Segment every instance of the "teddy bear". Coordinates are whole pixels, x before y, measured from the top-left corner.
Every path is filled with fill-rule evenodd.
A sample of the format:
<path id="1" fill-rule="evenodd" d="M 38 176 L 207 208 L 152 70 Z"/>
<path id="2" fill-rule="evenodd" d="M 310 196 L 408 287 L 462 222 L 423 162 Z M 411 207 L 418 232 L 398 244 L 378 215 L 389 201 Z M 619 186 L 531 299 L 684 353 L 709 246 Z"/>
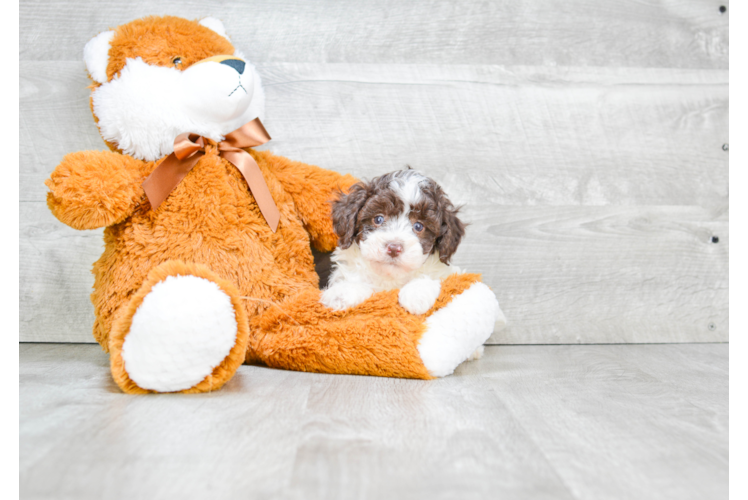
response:
<path id="1" fill-rule="evenodd" d="M 243 363 L 300 371 L 426 379 L 449 375 L 490 336 L 501 313 L 497 299 L 477 274 L 456 274 L 445 279 L 433 308 L 420 315 L 409 314 L 398 304 L 397 290 L 378 293 L 357 306 L 337 312 L 320 303 L 319 277 L 315 272 L 312 248 L 331 253 L 338 239 L 331 222 L 331 201 L 357 182 L 356 178 L 253 149 L 271 139 L 263 125 L 265 97 L 260 76 L 249 60 L 232 45 L 220 20 L 211 17 L 195 21 L 169 16 L 148 16 L 95 35 L 84 47 L 84 61 L 92 82 L 90 105 L 95 122 L 109 150 L 74 152 L 65 156 L 46 181 L 48 207 L 60 221 L 78 230 L 104 228 L 105 251 L 93 266 L 94 338 L 109 355 L 112 377 L 124 392 L 137 394 L 160 392 L 198 393 L 220 389 Z"/>

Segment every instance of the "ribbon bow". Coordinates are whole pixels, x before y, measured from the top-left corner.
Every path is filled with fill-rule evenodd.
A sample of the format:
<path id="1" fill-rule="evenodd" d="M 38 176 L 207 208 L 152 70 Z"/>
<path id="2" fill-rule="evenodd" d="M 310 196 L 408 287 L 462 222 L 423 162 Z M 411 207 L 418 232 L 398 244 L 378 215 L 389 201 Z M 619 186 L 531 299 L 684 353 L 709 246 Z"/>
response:
<path id="1" fill-rule="evenodd" d="M 263 216 L 274 233 L 277 229 L 280 217 L 279 211 L 273 199 L 259 167 L 253 157 L 241 148 L 253 147 L 267 143 L 271 139 L 258 117 L 230 133 L 218 145 L 219 155 L 226 159 L 238 169 L 246 180 Z M 179 184 L 205 153 L 205 138 L 196 134 L 184 133 L 177 136 L 174 141 L 174 152 L 164 159 L 144 182 L 142 186 L 154 211 L 166 199 L 174 188 Z"/>

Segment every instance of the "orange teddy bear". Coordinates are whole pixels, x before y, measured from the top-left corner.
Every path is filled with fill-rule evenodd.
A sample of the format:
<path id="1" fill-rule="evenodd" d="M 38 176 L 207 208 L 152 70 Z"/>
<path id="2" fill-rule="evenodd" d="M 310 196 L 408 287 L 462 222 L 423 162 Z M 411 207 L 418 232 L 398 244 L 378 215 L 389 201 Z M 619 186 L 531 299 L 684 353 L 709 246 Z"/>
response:
<path id="1" fill-rule="evenodd" d="M 245 361 L 291 370 L 428 379 L 449 374 L 487 339 L 501 314 L 494 294 L 473 274 L 454 274 L 443 281 L 440 297 L 426 315 L 411 315 L 398 305 L 397 290 L 378 293 L 358 306 L 336 312 L 322 305 L 310 245 L 325 253 L 335 249 L 337 238 L 332 226 L 330 200 L 356 182 L 354 178 L 250 148 L 270 140 L 261 123 L 265 100 L 260 78 L 251 63 L 231 45 L 221 22 L 213 18 L 191 21 L 174 17 L 146 17 L 99 34 L 85 46 L 84 57 L 92 82 L 91 109 L 102 136 L 112 151 L 86 151 L 68 154 L 47 179 L 49 208 L 59 220 L 78 230 L 104 227 L 105 251 L 93 268 L 95 283 L 91 297 L 95 310 L 94 337 L 110 355 L 113 378 L 126 393 L 201 392 L 219 389 Z"/>

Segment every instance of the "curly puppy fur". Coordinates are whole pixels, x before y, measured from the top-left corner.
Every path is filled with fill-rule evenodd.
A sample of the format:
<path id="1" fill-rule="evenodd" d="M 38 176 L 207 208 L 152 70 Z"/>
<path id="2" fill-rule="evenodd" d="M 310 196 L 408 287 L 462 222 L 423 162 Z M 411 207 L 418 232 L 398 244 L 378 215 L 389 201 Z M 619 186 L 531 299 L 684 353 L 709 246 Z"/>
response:
<path id="1" fill-rule="evenodd" d="M 409 169 L 386 174 L 366 182 L 360 182 L 352 186 L 349 192 L 333 203 L 333 223 L 335 231 L 339 238 L 339 248 L 348 249 L 353 242 L 360 244 L 373 230 L 381 228 L 382 224 L 376 224 L 373 219 L 378 215 L 383 215 L 386 221 L 392 221 L 405 212 L 407 207 L 407 218 L 412 223 L 421 222 L 425 228 L 417 234 L 424 255 L 437 251 L 441 262 L 448 264 L 465 233 L 465 225 L 457 216 L 460 208 L 455 208 L 440 186 L 436 182 L 417 171 Z"/>
<path id="2" fill-rule="evenodd" d="M 404 170 L 387 174 L 352 186 L 348 192 L 333 203 L 333 226 L 339 239 L 338 247 L 332 257 L 334 267 L 329 286 L 322 297 L 322 302 L 334 309 L 344 309 L 360 303 L 374 292 L 405 287 L 400 295 L 400 304 L 412 313 L 420 313 L 428 308 L 439 293 L 439 279 L 460 271 L 449 263 L 465 232 L 465 225 L 458 217 L 458 210 L 435 181 L 414 170 Z"/>

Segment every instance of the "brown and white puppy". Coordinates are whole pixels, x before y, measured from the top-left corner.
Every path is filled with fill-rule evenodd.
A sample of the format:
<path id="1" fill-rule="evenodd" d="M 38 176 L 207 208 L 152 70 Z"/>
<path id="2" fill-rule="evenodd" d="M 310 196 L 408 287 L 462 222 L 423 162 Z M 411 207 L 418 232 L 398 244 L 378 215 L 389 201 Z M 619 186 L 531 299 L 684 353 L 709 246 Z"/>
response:
<path id="1" fill-rule="evenodd" d="M 399 303 L 412 314 L 423 314 L 429 310 L 440 293 L 441 279 L 461 270 L 448 264 L 464 234 L 465 226 L 456 215 L 458 211 L 435 181 L 414 170 L 404 170 L 390 173 L 366 182 L 356 183 L 348 192 L 333 203 L 332 215 L 334 228 L 339 238 L 338 247 L 332 255 L 334 267 L 328 287 L 322 294 L 321 302 L 332 309 L 341 310 L 360 304 L 375 292 L 400 288 Z"/>

